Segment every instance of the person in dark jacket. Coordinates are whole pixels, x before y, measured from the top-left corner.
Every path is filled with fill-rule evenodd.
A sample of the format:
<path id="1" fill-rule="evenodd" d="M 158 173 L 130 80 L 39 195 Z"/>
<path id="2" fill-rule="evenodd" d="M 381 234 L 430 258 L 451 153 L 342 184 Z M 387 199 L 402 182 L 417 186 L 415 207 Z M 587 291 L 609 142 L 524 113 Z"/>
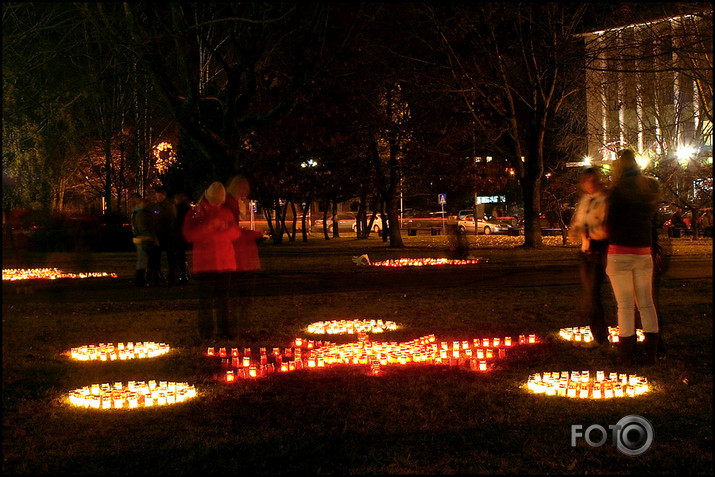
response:
<path id="1" fill-rule="evenodd" d="M 175 236 L 176 208 L 172 202 L 167 199 L 167 189 L 163 186 L 154 187 L 155 201 L 152 205 L 157 236 L 159 245 L 153 249 L 149 257 L 148 274 L 148 280 L 151 285 L 168 284 L 176 284 L 177 270 L 175 259 Z M 165 254 L 168 267 L 168 279 L 162 272 L 161 266 L 162 254 Z"/>
<path id="2" fill-rule="evenodd" d="M 134 199 L 134 208 L 131 219 L 131 223 L 133 234 L 133 239 L 137 252 L 137 260 L 135 268 L 135 276 L 134 281 L 136 286 L 141 287 L 148 286 L 147 277 L 147 270 L 150 254 L 154 252 L 158 242 L 154 226 L 153 217 L 149 207 L 149 202 L 138 194 Z"/>
<path id="3" fill-rule="evenodd" d="M 218 333 L 219 337 L 233 339 L 236 335 L 236 319 L 230 312 L 229 295 L 232 275 L 236 270 L 236 262 L 233 242 L 239 238 L 241 232 L 230 210 L 225 206 L 226 192 L 224 186 L 219 182 L 214 182 L 208 188 L 197 206 L 192 208 L 186 217 L 183 228 L 184 239 L 193 244 L 192 263 L 194 276 L 199 284 L 199 305 L 198 328 L 200 337 L 204 339 L 212 337 L 214 329 L 213 314 L 216 310 Z"/>
<path id="4" fill-rule="evenodd" d="M 644 351 L 641 359 L 642 363 L 650 365 L 655 363 L 659 334 L 658 320 L 653 298 L 653 267 L 652 248 L 653 244 L 652 225 L 657 209 L 659 186 L 655 179 L 643 175 L 635 159 L 634 151 L 628 149 L 619 151 L 618 158 L 614 163 L 613 176 L 614 181 L 609 193 L 606 226 L 609 243 L 606 272 L 610 280 L 617 303 L 617 309 L 619 329 L 619 364 L 633 365 L 637 339 L 635 329 L 635 307 L 637 306 L 645 334 Z"/>
<path id="5" fill-rule="evenodd" d="M 185 192 L 180 192 L 174 195 L 174 204 L 176 208 L 176 218 L 174 230 L 174 241 L 175 261 L 177 272 L 176 280 L 179 285 L 187 283 L 190 279 L 186 253 L 190 246 L 183 236 L 183 226 L 186 216 L 191 208 L 189 197 Z"/>

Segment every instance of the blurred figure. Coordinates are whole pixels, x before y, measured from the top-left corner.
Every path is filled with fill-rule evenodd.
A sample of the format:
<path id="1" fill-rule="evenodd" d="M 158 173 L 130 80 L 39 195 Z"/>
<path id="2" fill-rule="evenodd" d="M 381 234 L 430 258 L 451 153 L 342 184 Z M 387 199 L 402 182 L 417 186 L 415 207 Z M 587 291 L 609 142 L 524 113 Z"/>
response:
<path id="1" fill-rule="evenodd" d="M 688 228 L 684 220 L 680 209 L 676 209 L 674 213 L 671 218 L 670 226 L 668 228 L 668 237 L 679 237 L 684 230 Z M 677 233 L 673 231 L 679 229 Z"/>
<path id="2" fill-rule="evenodd" d="M 447 224 L 447 230 L 449 241 L 449 254 L 452 259 L 459 260 L 466 260 L 469 255 L 469 242 L 465 231 L 460 228 L 456 222 Z"/>
<path id="3" fill-rule="evenodd" d="M 137 287 L 143 287 L 148 286 L 147 277 L 147 271 L 150 255 L 158 245 L 158 241 L 154 227 L 153 219 L 153 215 L 149 208 L 149 204 L 147 200 L 137 194 L 133 199 L 134 205 L 134 209 L 131 218 L 131 223 L 133 235 L 133 242 L 136 248 L 137 254 L 134 282 Z"/>
<path id="4" fill-rule="evenodd" d="M 699 227 L 702 232 L 704 236 L 709 237 L 707 236 L 713 237 L 713 216 L 712 209 L 706 209 L 700 216 L 698 220 Z"/>
<path id="5" fill-rule="evenodd" d="M 619 331 L 619 364 L 630 365 L 634 363 L 637 338 L 635 332 L 635 306 L 639 311 L 645 336 L 642 364 L 651 365 L 655 363 L 659 334 L 658 320 L 653 298 L 653 275 L 654 267 L 652 255 L 653 238 L 652 227 L 657 210 L 659 186 L 656 180 L 643 175 L 635 159 L 635 153 L 631 150 L 621 150 L 613 168 L 613 185 L 608 195 L 607 203 L 608 207 L 606 223 L 609 243 L 606 272 L 610 280 L 617 303 Z"/>
<path id="6" fill-rule="evenodd" d="M 602 285 L 606 276 L 606 260 L 608 248 L 608 243 L 604 222 L 606 218 L 606 196 L 598 170 L 594 168 L 588 168 L 581 177 L 579 185 L 582 193 L 569 227 L 569 239 L 575 242 L 581 241 L 581 246 L 578 254 L 580 274 L 583 291 L 581 307 L 581 325 L 585 326 L 584 322 L 589 324 L 594 340 L 589 343 L 581 343 L 581 347 L 594 347 L 608 342 L 608 331 L 605 321 L 605 317 L 601 294 Z"/>
<path id="7" fill-rule="evenodd" d="M 215 309 L 219 337 L 233 339 L 236 335 L 236 318 L 230 313 L 229 294 L 232 274 L 236 271 L 236 262 L 233 242 L 239 238 L 241 232 L 230 210 L 225 206 L 226 194 L 225 187 L 219 182 L 214 182 L 208 187 L 198 205 L 192 208 L 184 220 L 183 231 L 184 238 L 193 244 L 193 274 L 199 284 L 199 303 L 198 326 L 199 336 L 203 339 L 211 337 L 214 331 L 214 323 L 213 314 Z"/>
<path id="8" fill-rule="evenodd" d="M 177 212 L 174 204 L 167 199 L 167 190 L 163 185 L 154 187 L 155 200 L 152 206 L 156 233 L 158 240 L 158 246 L 153 249 L 149 259 L 148 272 L 147 270 L 149 284 L 153 286 L 167 283 L 172 284 L 176 283 L 177 269 L 175 259 L 175 224 Z M 168 280 L 162 272 L 162 254 L 166 255 L 168 270 Z"/>
<path id="9" fill-rule="evenodd" d="M 261 266 L 257 242 L 263 239 L 263 234 L 259 231 L 254 231 L 241 226 L 241 235 L 234 243 L 234 251 L 236 259 L 236 272 L 234 276 L 235 281 L 234 286 L 235 307 L 236 313 L 241 323 L 248 323 L 250 306 L 253 302 L 255 285 L 255 273 Z M 236 222 L 240 225 L 248 206 L 247 199 L 250 193 L 250 184 L 246 178 L 240 175 L 232 178 L 227 187 L 226 205 L 231 211 Z"/>
<path id="10" fill-rule="evenodd" d="M 183 226 L 186 216 L 191 208 L 189 196 L 185 192 L 180 192 L 174 195 L 174 204 L 176 208 L 176 218 L 174 230 L 174 245 L 177 280 L 177 284 L 186 284 L 190 279 L 190 274 L 188 269 L 188 265 L 186 257 L 186 252 L 190 245 L 185 239 L 183 235 Z"/>
<path id="11" fill-rule="evenodd" d="M 27 256 L 27 252 L 29 245 L 29 233 L 27 229 L 28 225 L 27 219 L 28 213 L 28 209 L 17 208 L 10 211 L 4 219 L 3 226 L 4 237 L 3 248 L 8 247 L 14 256 L 14 268 L 23 269 L 28 267 Z"/>

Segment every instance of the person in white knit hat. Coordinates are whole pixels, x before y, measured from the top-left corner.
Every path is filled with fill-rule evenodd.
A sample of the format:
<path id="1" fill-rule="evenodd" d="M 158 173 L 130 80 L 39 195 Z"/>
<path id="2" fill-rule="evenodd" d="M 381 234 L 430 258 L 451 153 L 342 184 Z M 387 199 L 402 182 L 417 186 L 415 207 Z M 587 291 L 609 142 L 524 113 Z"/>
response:
<path id="1" fill-rule="evenodd" d="M 216 311 L 217 333 L 219 337 L 233 339 L 236 335 L 236 318 L 230 311 L 229 295 L 231 283 L 231 276 L 236 270 L 236 262 L 233 243 L 239 238 L 241 232 L 230 210 L 225 206 L 226 190 L 221 182 L 213 182 L 206 190 L 198 205 L 187 214 L 183 227 L 183 233 L 186 241 L 193 244 L 192 263 L 193 273 L 199 284 L 199 305 L 198 328 L 199 334 L 202 339 L 210 338 L 214 332 L 213 312 Z"/>

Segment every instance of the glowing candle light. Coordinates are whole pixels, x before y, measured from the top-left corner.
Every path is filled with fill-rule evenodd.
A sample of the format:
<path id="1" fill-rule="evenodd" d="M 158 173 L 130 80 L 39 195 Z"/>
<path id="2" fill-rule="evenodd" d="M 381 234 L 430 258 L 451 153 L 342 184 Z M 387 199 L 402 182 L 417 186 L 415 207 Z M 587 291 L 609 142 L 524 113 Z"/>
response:
<path id="1" fill-rule="evenodd" d="M 622 377 L 615 373 L 608 374 L 610 378 L 606 379 L 606 373 L 602 371 L 597 371 L 595 380 L 589 379 L 590 371 L 584 371 L 578 372 L 574 371 L 568 378 L 563 371 L 560 378 L 558 373 L 545 373 L 541 378 L 538 373 L 529 377 L 527 387 L 531 392 L 570 397 L 586 398 L 602 400 L 627 396 L 632 397 L 640 396 L 648 391 L 647 378 L 629 374 L 627 382 L 623 382 Z M 550 388 L 558 388 L 555 393 Z M 559 389 L 566 389 L 565 393 Z"/>

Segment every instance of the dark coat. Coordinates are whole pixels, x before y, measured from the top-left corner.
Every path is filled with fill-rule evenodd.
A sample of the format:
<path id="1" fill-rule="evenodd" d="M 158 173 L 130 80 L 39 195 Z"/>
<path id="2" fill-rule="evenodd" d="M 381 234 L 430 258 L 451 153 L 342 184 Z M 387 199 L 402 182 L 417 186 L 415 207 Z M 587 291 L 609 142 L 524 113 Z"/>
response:
<path id="1" fill-rule="evenodd" d="M 655 179 L 642 175 L 639 170 L 631 170 L 624 173 L 622 178 L 615 183 L 609 192 L 607 202 L 608 206 L 606 223 L 609 243 L 615 245 L 634 247 L 649 247 L 653 244 L 652 230 L 654 218 L 656 214 L 659 195 L 659 185 Z"/>

